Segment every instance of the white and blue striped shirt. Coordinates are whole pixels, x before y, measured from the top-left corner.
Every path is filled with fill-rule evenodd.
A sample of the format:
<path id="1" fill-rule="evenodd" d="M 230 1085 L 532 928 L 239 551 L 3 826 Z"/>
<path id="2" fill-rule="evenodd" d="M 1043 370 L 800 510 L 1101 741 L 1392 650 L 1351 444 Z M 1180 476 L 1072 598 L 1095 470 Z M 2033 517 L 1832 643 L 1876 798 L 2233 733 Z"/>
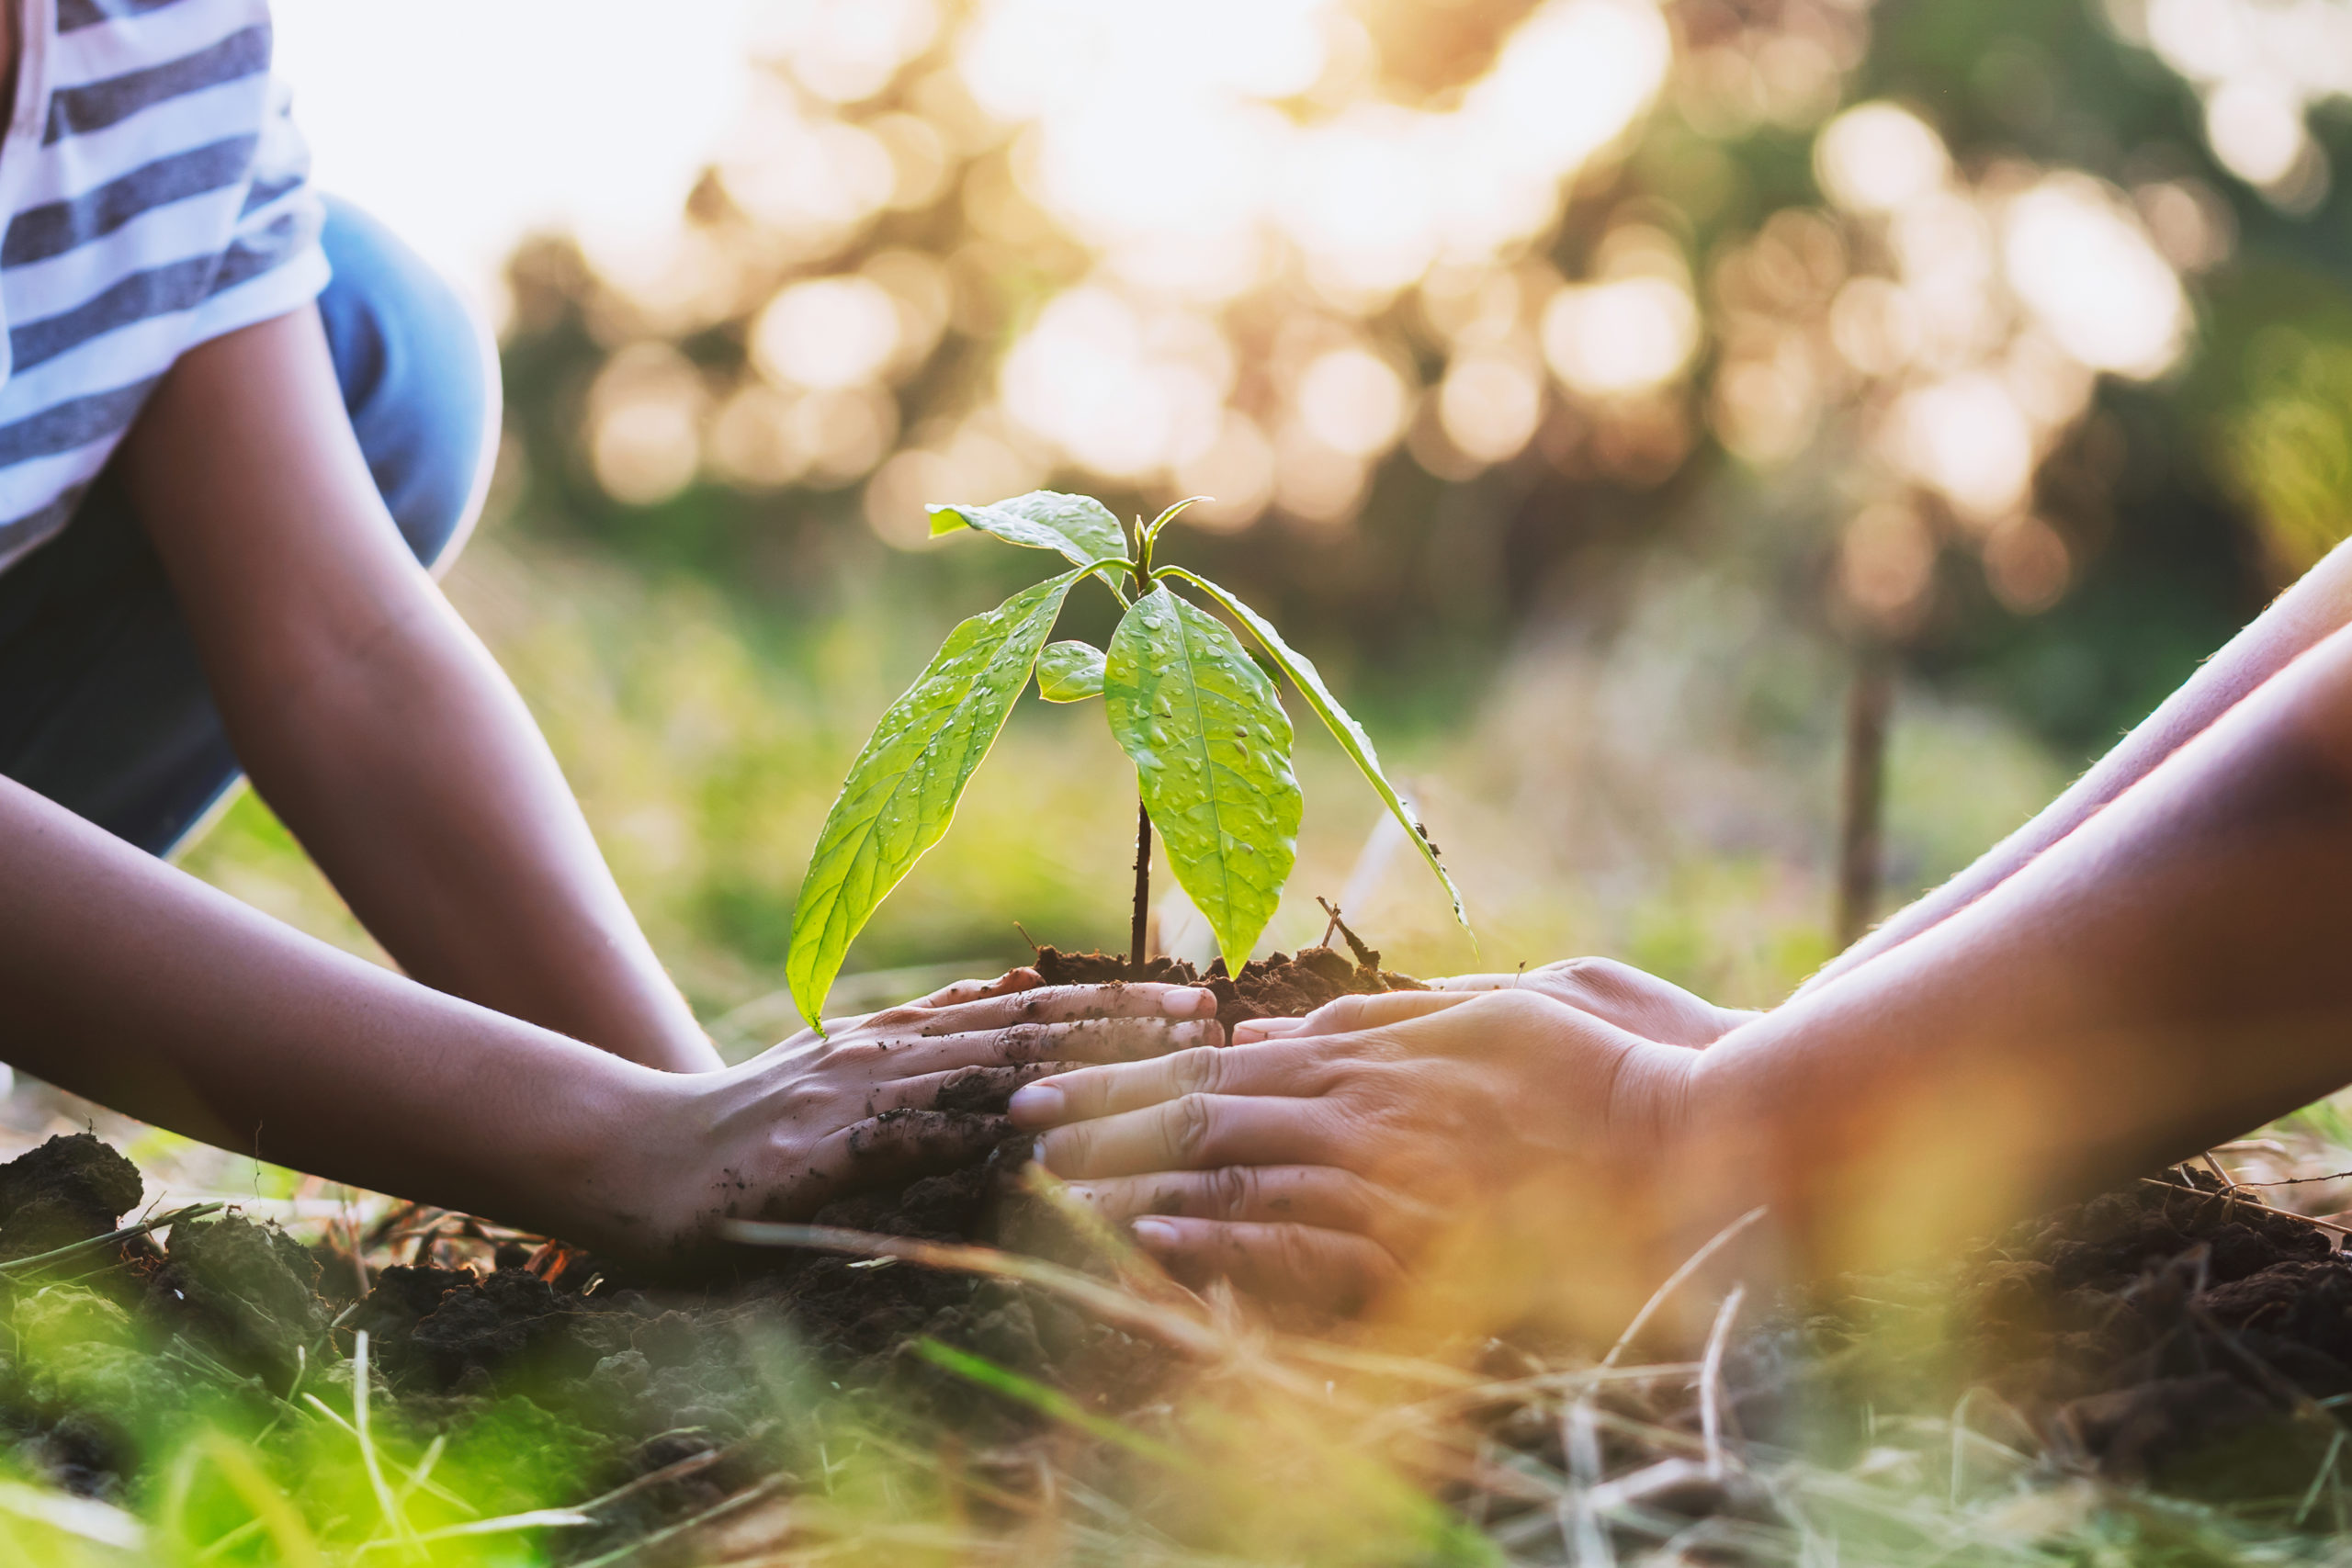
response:
<path id="1" fill-rule="evenodd" d="M 272 35 L 266 0 L 0 0 L 19 6 L 21 57 L 14 112 L 0 149 L 0 570 L 62 527 L 158 381 L 180 355 L 204 341 L 300 308 L 324 287 L 329 268 L 317 242 L 323 211 L 308 181 L 308 154 L 270 72 Z"/>

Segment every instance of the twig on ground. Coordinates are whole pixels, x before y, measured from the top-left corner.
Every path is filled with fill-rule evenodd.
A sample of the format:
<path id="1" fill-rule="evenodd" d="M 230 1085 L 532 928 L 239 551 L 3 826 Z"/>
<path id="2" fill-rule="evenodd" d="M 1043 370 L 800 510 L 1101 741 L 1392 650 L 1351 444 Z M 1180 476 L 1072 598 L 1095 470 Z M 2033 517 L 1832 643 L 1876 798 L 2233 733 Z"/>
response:
<path id="1" fill-rule="evenodd" d="M 140 1223 L 35 1255 L 0 1264 L 0 1277 L 29 1272 L 44 1266 L 100 1250 L 182 1222 L 206 1217 L 228 1206 L 223 1201 L 215 1201 L 192 1205 Z"/>
<path id="2" fill-rule="evenodd" d="M 573 1568 L 605 1568 L 743 1508 L 780 1490 L 788 1479 L 780 1473 L 767 1477 L 750 1487 L 685 1518 L 577 1564 Z"/>
<path id="3" fill-rule="evenodd" d="M 1727 1461 L 1723 1442 L 1725 1413 L 1722 1375 L 1723 1362 L 1733 1324 L 1745 1300 L 1746 1285 L 1736 1284 L 1723 1301 L 1712 1326 L 1702 1363 L 1702 1422 L 1709 1475 L 1721 1478 Z"/>
<path id="4" fill-rule="evenodd" d="M 2210 1192 L 2193 1186 L 2164 1181 L 2158 1178 L 2140 1178 L 2143 1183 L 2206 1199 L 2238 1204 L 2267 1213 L 2310 1224 L 2343 1235 L 2352 1235 L 2352 1226 L 2267 1205 L 2238 1192 Z"/>
<path id="5" fill-rule="evenodd" d="M 1604 1368 L 1613 1367 L 1671 1295 L 1719 1252 L 1768 1213 L 1768 1206 L 1758 1205 L 1728 1224 L 1690 1257 L 1654 1292 L 1599 1364 Z"/>
<path id="6" fill-rule="evenodd" d="M 1329 916 L 1329 927 L 1326 932 L 1323 944 L 1328 948 L 1331 930 L 1336 930 L 1345 942 L 1361 967 L 1378 970 L 1380 955 L 1377 951 L 1368 948 L 1342 919 L 1340 908 L 1318 895 L 1317 901 Z"/>

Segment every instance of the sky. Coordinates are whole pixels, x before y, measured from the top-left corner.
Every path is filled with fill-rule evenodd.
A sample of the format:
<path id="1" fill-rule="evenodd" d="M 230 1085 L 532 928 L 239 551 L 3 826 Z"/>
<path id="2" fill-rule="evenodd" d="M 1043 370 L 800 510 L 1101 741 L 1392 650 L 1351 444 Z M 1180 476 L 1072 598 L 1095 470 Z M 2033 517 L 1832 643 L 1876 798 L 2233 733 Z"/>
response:
<path id="1" fill-rule="evenodd" d="M 296 117 L 311 141 L 317 183 L 373 210 L 494 310 L 499 261 L 516 238 L 535 228 L 565 225 L 591 233 L 668 224 L 724 130 L 741 111 L 747 79 L 747 0 L 679 0 L 656 7 L 637 0 L 276 0 L 278 72 L 294 88 Z"/>

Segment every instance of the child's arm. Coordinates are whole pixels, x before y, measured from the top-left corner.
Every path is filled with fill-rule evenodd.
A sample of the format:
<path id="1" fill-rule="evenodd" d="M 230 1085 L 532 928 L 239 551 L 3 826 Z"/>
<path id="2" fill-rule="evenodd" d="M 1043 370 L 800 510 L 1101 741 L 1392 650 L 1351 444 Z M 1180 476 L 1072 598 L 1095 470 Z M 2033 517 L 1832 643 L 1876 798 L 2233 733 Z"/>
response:
<path id="1" fill-rule="evenodd" d="M 412 558 L 385 510 L 351 432 L 316 312 L 309 309 L 202 344 L 181 359 L 150 401 L 122 449 L 133 501 L 170 575 L 238 755 L 257 787 L 392 956 L 424 984 L 656 1067 L 713 1069 L 720 1061 L 633 919 L 546 744 L 510 683 Z"/>
<path id="2" fill-rule="evenodd" d="M 1002 1118 L 929 1112 L 952 1076 L 978 1068 L 1011 1085 L 1055 1060 L 1115 1060 L 1219 1038 L 1208 992 L 1162 987 L 1035 989 L 1029 972 L 834 1026 L 832 1043 L 798 1040 L 737 1067 L 700 1075 L 661 1072 L 421 985 L 290 930 L 6 780 L 0 778 L 0 1055 L 43 1078 L 164 1127 L 334 1179 L 490 1217 L 614 1252 L 656 1260 L 705 1246 L 717 1214 L 802 1219 L 842 1192 L 956 1164 L 984 1152 L 1009 1131 Z"/>

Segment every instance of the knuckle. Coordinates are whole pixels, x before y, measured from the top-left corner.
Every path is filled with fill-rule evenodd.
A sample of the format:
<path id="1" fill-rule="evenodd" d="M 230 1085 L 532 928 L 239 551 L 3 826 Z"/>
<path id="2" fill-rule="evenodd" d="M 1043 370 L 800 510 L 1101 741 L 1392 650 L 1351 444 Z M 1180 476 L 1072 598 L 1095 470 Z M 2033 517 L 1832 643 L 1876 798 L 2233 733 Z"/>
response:
<path id="1" fill-rule="evenodd" d="M 1354 996 L 1345 996 L 1335 999 L 1316 1010 L 1310 1018 L 1310 1024 L 1320 1029 L 1342 1032 L 1354 1030 L 1363 1019 L 1365 1006 L 1364 998 Z"/>
<path id="2" fill-rule="evenodd" d="M 1023 1022 L 1008 1026 L 999 1033 L 998 1042 L 1000 1052 L 1006 1060 L 1016 1063 L 1031 1062 L 1046 1059 L 1049 1054 L 1048 1047 L 1053 1036 L 1048 1027 L 1033 1022 Z"/>
<path id="3" fill-rule="evenodd" d="M 1243 1217 L 1250 1209 L 1256 1186 L 1255 1173 L 1247 1167 L 1229 1166 L 1219 1168 L 1211 1174 L 1209 1184 L 1215 1217 L 1236 1219 Z"/>
<path id="4" fill-rule="evenodd" d="M 925 1021 L 928 1010 L 917 1004 L 902 1004 L 874 1014 L 865 1021 L 865 1028 L 879 1034 L 914 1029 Z"/>
<path id="5" fill-rule="evenodd" d="M 1189 1092 L 1171 1102 L 1168 1131 L 1171 1152 L 1182 1162 L 1189 1164 L 1197 1160 L 1209 1144 L 1214 1125 L 1213 1102 L 1204 1095 Z"/>
<path id="6" fill-rule="evenodd" d="M 1282 1274 L 1302 1280 L 1314 1278 L 1318 1272 L 1319 1249 L 1305 1227 L 1288 1223 L 1269 1227 L 1274 1263 Z"/>
<path id="7" fill-rule="evenodd" d="M 1194 1047 L 1175 1053 L 1168 1059 L 1171 1081 L 1180 1092 L 1191 1094 L 1213 1092 L 1221 1085 L 1226 1071 L 1223 1052 L 1209 1047 Z"/>

